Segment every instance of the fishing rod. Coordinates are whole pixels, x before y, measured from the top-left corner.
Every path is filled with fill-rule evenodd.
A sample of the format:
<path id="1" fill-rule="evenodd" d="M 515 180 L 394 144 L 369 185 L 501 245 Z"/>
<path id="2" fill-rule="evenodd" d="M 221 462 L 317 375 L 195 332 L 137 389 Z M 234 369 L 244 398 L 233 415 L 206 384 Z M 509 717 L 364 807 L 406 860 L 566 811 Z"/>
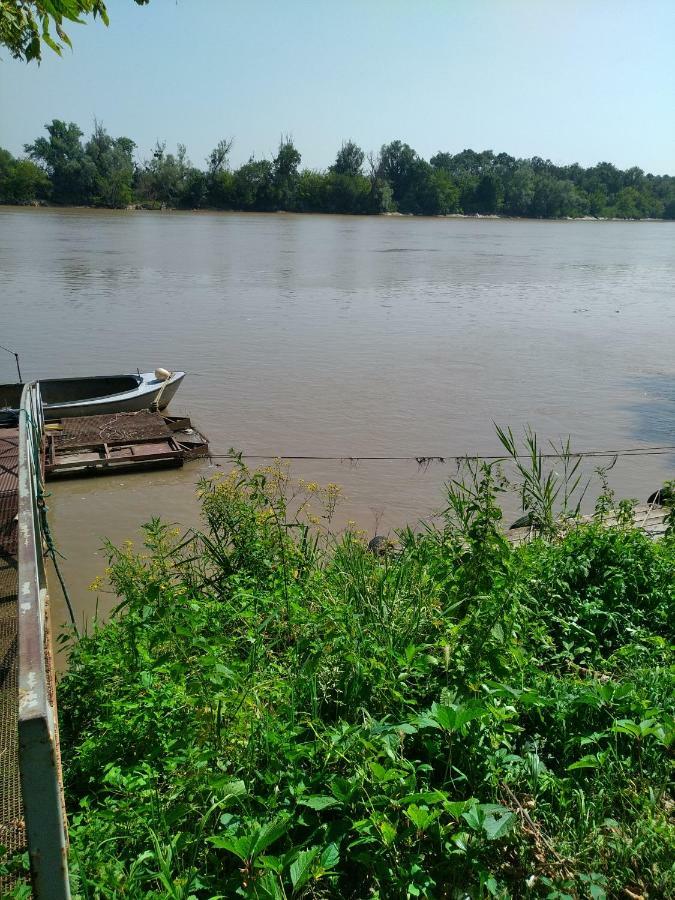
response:
<path id="1" fill-rule="evenodd" d="M 0 345 L 0 349 L 4 350 L 14 356 L 17 368 L 19 380 L 23 384 L 22 374 L 21 373 L 19 359 L 19 354 L 16 352 L 10 349 Z"/>

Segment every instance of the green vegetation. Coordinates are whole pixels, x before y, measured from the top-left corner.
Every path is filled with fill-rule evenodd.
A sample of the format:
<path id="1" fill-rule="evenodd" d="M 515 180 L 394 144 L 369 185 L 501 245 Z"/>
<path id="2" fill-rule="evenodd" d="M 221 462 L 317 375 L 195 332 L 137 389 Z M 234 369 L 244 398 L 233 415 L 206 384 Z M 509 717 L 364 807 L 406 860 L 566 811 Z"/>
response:
<path id="1" fill-rule="evenodd" d="M 632 527 L 630 504 L 618 504 L 618 525 L 605 524 L 614 499 L 605 491 L 592 524 L 578 524 L 571 496 L 579 478 L 566 447 L 561 450 L 560 477 L 546 474 L 532 437 L 530 462 L 519 466 L 521 495 L 542 529 L 541 538 L 515 548 L 501 535 L 497 499 L 509 486 L 497 465 L 470 466 L 463 480 L 450 483 L 441 526 L 399 534 L 399 547 L 375 558 L 355 529 L 330 536 L 339 488 L 291 481 L 280 464 L 250 472 L 236 456 L 231 474 L 201 483 L 204 530 L 185 536 L 156 520 L 147 525 L 145 551 L 109 546 L 111 582 L 121 601 L 113 619 L 73 645 L 69 671 L 59 686 L 62 752 L 66 772 L 74 891 L 78 898 L 297 898 L 514 897 L 581 898 L 674 896 L 675 887 L 669 752 L 673 735 L 672 615 L 675 596 L 675 534 L 653 543 Z"/>
<path id="2" fill-rule="evenodd" d="M 71 41 L 64 29 L 64 24 L 74 23 L 81 24 L 83 15 L 98 17 L 107 25 L 109 21 L 105 0 L 0 0 L 0 45 L 8 48 L 13 57 L 27 62 L 34 61 L 40 62 L 44 43 L 60 56 L 64 46 L 71 46 Z M 150 0 L 134 0 L 139 5 L 146 5 Z"/>
<path id="3" fill-rule="evenodd" d="M 83 134 L 76 124 L 55 120 L 46 126 L 47 135 L 24 147 L 28 159 L 17 160 L 0 148 L 0 203 L 49 202 L 121 208 L 134 204 L 149 208 L 209 209 L 374 214 L 397 211 L 417 215 L 475 214 L 554 218 L 591 216 L 630 219 L 653 218 L 675 219 L 675 176 L 654 176 L 636 167 L 623 171 L 606 162 L 585 169 L 578 165 L 560 166 L 539 158 L 517 159 L 504 153 L 465 151 L 455 154 L 440 152 L 426 162 L 406 143 L 393 141 L 368 158 L 351 140 L 344 143 L 328 171 L 301 170 L 301 155 L 290 138 L 283 137 L 273 159 L 251 159 L 234 171 L 228 163 L 232 141 L 221 141 L 207 158 L 205 170 L 192 165 L 184 145 L 179 145 L 175 154 L 158 142 L 151 158 L 140 164 L 134 161 L 135 144 L 127 137 L 112 139 L 98 122 L 89 141 L 82 143 Z"/>

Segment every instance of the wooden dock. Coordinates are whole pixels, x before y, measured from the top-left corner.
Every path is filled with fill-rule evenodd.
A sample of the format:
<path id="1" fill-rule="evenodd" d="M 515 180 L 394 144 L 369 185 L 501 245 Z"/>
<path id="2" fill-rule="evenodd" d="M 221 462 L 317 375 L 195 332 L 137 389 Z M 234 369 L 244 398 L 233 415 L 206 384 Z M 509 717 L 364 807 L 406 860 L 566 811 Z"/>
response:
<path id="1" fill-rule="evenodd" d="M 208 455 L 208 441 L 192 424 L 189 418 L 168 416 L 157 412 L 142 411 L 133 413 L 68 418 L 46 425 L 46 452 L 45 471 L 48 478 L 66 475 L 108 473 L 112 471 L 162 466 L 181 466 L 187 460 Z"/>
<path id="2" fill-rule="evenodd" d="M 666 533 L 669 508 L 655 504 L 645 504 L 633 508 L 633 526 L 644 532 L 649 538 L 658 539 Z M 510 528 L 506 533 L 508 540 L 514 544 L 520 544 L 531 540 L 539 535 L 534 527 Z M 611 527 L 619 524 L 617 514 L 612 512 L 607 514 L 602 520 L 602 524 Z M 598 520 L 593 516 L 582 516 L 579 521 L 586 523 Z"/>

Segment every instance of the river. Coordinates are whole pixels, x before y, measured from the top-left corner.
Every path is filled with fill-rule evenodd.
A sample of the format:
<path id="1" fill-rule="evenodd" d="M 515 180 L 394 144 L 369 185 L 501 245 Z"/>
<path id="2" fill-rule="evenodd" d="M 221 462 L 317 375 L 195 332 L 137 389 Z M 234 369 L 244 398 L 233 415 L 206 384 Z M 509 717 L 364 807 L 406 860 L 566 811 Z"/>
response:
<path id="1" fill-rule="evenodd" d="M 209 437 L 216 455 L 234 447 L 253 454 L 352 456 L 444 456 L 500 452 L 492 421 L 520 428 L 527 422 L 545 439 L 569 435 L 577 449 L 675 444 L 675 227 L 672 223 L 553 222 L 195 213 L 0 208 L 0 343 L 20 351 L 24 378 L 115 373 L 164 367 L 189 373 L 171 409 L 188 413 Z M 111 598 L 87 588 L 105 566 L 102 539 L 138 539 L 138 525 L 156 514 L 187 526 L 198 520 L 195 482 L 219 469 L 203 461 L 178 470 L 52 483 L 49 512 L 79 617 L 110 608 Z M 355 519 L 370 533 L 417 521 L 442 506 L 444 481 L 456 471 L 451 463 L 423 468 L 405 461 L 348 463 L 306 460 L 293 470 L 308 479 L 339 482 L 346 492 L 340 520 Z M 672 454 L 620 460 L 609 475 L 618 495 L 642 499 L 675 471 Z M 15 381 L 12 357 L 1 353 L 0 381 Z M 514 498 L 507 501 L 508 516 L 518 512 Z"/>

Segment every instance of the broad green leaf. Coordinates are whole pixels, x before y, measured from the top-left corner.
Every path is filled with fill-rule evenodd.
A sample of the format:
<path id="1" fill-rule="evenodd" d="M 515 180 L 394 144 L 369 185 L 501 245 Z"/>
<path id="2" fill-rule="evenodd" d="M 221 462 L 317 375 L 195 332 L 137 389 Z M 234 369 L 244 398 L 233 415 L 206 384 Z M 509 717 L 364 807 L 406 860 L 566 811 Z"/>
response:
<path id="1" fill-rule="evenodd" d="M 426 712 L 419 715 L 416 720 L 417 727 L 420 729 L 433 728 L 438 730 L 440 726 L 438 722 L 430 712 Z"/>
<path id="2" fill-rule="evenodd" d="M 487 708 L 480 705 L 474 705 L 476 706 L 461 707 L 456 710 L 455 728 L 459 729 L 461 727 L 474 719 L 485 716 L 488 712 Z"/>
<path id="3" fill-rule="evenodd" d="M 496 840 L 504 836 L 511 828 L 516 818 L 515 813 L 505 810 L 502 812 L 495 812 L 487 814 L 483 823 L 483 828 L 489 840 Z"/>
<path id="4" fill-rule="evenodd" d="M 237 837 L 233 835 L 224 834 L 207 837 L 207 839 L 215 848 L 227 850 L 231 852 L 244 862 L 250 858 L 254 837 L 250 835 L 242 837 Z"/>
<path id="5" fill-rule="evenodd" d="M 290 867 L 290 876 L 294 891 L 304 886 L 311 876 L 314 861 L 319 854 L 320 848 L 316 846 L 309 850 L 301 851 L 293 862 Z"/>
<path id="6" fill-rule="evenodd" d="M 301 798 L 297 801 L 299 805 L 305 806 L 318 811 L 324 809 L 341 805 L 340 801 L 333 797 L 322 795 L 312 795 L 307 797 Z"/>
<path id="7" fill-rule="evenodd" d="M 437 706 L 433 712 L 433 714 L 440 727 L 447 731 L 452 731 L 456 730 L 456 725 L 457 713 L 453 708 L 446 706 Z"/>
<path id="8" fill-rule="evenodd" d="M 423 830 L 435 821 L 439 817 L 440 812 L 436 810 L 430 810 L 426 807 L 412 804 L 404 810 L 405 814 L 416 827 L 419 830 Z"/>
<path id="9" fill-rule="evenodd" d="M 256 900 L 285 900 L 285 895 L 279 883 L 277 876 L 270 872 L 256 880 L 256 892 L 255 894 Z"/>
<path id="10" fill-rule="evenodd" d="M 485 815 L 476 804 L 468 810 L 462 813 L 462 817 L 472 829 L 477 831 L 482 829 L 483 820 Z"/>
<path id="11" fill-rule="evenodd" d="M 339 848 L 337 844 L 333 842 L 325 847 L 321 855 L 320 862 L 322 870 L 328 870 L 335 867 L 339 863 L 340 857 Z"/>
<path id="12" fill-rule="evenodd" d="M 385 819 L 377 824 L 382 836 L 383 841 L 386 846 L 390 846 L 396 838 L 397 833 L 396 828 L 387 820 Z"/>
<path id="13" fill-rule="evenodd" d="M 210 780 L 210 784 L 213 789 L 217 791 L 219 795 L 219 799 L 231 799 L 243 795 L 247 792 L 245 783 L 241 780 L 232 780 L 230 777 L 224 776 L 222 777 L 216 777 Z"/>
<path id="14" fill-rule="evenodd" d="M 447 795 L 444 791 L 436 790 L 434 791 L 430 791 L 414 793 L 405 796 L 400 799 L 400 803 L 420 803 L 418 802 L 434 804 L 443 802 L 447 800 Z"/>
<path id="15" fill-rule="evenodd" d="M 329 785 L 330 789 L 336 798 L 342 802 L 348 802 L 355 790 L 354 783 L 345 778 L 337 777 Z"/>
<path id="16" fill-rule="evenodd" d="M 628 719 L 619 720 L 613 725 L 611 730 L 616 733 L 630 734 L 635 737 L 641 737 L 641 729 L 639 725 L 633 721 Z"/>
<path id="17" fill-rule="evenodd" d="M 455 818 L 459 818 L 466 809 L 468 801 L 449 801 L 444 804 L 444 811 L 448 813 Z"/>
<path id="18" fill-rule="evenodd" d="M 257 855 L 261 853 L 288 830 L 288 820 L 284 819 L 277 819 L 264 825 L 258 832 L 253 843 L 252 848 L 251 855 Z"/>
<path id="19" fill-rule="evenodd" d="M 600 765 L 600 761 L 596 755 L 586 755 L 579 760 L 567 766 L 567 771 L 571 771 L 579 769 L 594 768 L 598 768 Z"/>
<path id="20" fill-rule="evenodd" d="M 401 723 L 393 727 L 395 731 L 410 735 L 415 734 L 419 731 L 415 726 L 410 723 Z"/>

